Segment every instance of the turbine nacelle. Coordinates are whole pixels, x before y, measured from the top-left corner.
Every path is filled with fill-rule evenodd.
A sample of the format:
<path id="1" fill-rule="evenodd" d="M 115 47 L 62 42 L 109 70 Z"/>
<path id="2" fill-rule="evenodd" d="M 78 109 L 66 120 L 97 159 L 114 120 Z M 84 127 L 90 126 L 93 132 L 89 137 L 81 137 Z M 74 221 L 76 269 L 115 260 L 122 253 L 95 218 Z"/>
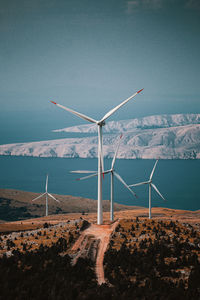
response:
<path id="1" fill-rule="evenodd" d="M 97 125 L 102 127 L 106 125 L 104 124 L 106 124 L 104 120 L 102 122 L 101 120 L 97 122 Z"/>

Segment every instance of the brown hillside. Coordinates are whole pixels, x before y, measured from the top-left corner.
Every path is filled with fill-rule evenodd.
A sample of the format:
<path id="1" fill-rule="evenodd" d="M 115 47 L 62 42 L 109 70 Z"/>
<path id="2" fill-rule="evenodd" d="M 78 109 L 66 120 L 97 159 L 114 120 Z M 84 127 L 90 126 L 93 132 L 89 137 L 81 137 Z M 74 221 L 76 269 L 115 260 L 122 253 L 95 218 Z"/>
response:
<path id="1" fill-rule="evenodd" d="M 0 200 L 1 204 L 0 209 L 0 220 L 11 221 L 27 219 L 38 217 L 41 217 L 45 215 L 45 196 L 42 198 L 32 202 L 32 200 L 41 194 L 29 192 L 9 189 L 0 189 Z M 91 199 L 79 197 L 75 197 L 70 195 L 62 195 L 52 194 L 61 202 L 59 203 L 49 198 L 49 215 L 55 214 L 78 213 L 89 213 L 97 211 L 97 201 Z M 115 211 L 133 209 L 133 206 L 127 206 L 118 204 L 114 204 Z M 110 202 L 107 200 L 103 200 L 103 211 L 110 211 Z"/>

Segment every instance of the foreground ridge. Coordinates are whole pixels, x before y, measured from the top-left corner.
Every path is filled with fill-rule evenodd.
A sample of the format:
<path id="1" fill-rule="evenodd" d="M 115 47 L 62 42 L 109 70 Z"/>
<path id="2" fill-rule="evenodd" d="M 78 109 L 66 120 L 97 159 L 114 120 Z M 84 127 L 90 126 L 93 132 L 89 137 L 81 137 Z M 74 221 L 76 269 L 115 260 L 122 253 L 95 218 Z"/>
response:
<path id="1" fill-rule="evenodd" d="M 18 222 L 5 223 L 6 227 L 2 226 L 0 238 L 0 264 L 1 292 L 0 299 L 14 300 L 18 294 L 18 300 L 27 299 L 34 300 L 39 299 L 60 300 L 66 297 L 70 300 L 91 299 L 171 299 L 200 299 L 200 288 L 199 284 L 200 268 L 200 211 L 193 212 L 153 208 L 153 219 L 148 219 L 147 209 L 143 210 L 116 212 L 118 219 L 115 223 L 105 223 L 101 225 L 95 225 L 96 220 L 93 214 L 84 215 L 84 219 L 76 214 L 57 216 L 51 216 Z M 18 230 L 20 224 L 20 231 L 11 231 L 12 225 Z M 107 222 L 109 222 L 109 213 L 107 213 Z"/>

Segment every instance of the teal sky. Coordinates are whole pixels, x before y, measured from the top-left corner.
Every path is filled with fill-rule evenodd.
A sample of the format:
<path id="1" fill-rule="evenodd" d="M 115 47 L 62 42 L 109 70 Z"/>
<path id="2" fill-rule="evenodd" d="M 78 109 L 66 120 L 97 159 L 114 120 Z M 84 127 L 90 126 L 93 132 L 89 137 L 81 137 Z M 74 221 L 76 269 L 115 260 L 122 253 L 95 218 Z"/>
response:
<path id="1" fill-rule="evenodd" d="M 44 118 L 48 118 L 49 127 L 56 128 L 69 126 L 83 122 L 50 104 L 49 100 L 53 100 L 82 112 L 98 119 L 111 108 L 138 90 L 144 88 L 143 94 L 134 99 L 134 103 L 130 103 L 114 115 L 112 119 L 124 119 L 162 113 L 200 113 L 200 62 L 199 58 L 200 48 L 200 0 L 103 0 L 99 1 L 83 0 L 70 1 L 66 0 L 0 0 L 0 78 L 1 86 L 0 93 L 1 111 L 3 118 L 0 125 L 8 125 L 8 120 L 12 118 L 12 126 L 19 121 L 23 124 L 22 118 L 24 111 L 28 117 L 33 117 L 32 123 L 43 124 Z"/>

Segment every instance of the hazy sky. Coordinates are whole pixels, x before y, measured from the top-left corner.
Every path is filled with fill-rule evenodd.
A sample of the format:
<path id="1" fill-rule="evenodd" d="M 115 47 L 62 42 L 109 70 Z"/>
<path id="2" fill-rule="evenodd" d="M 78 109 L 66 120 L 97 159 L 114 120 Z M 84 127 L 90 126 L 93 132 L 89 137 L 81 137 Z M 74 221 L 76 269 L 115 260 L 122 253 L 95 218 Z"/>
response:
<path id="1" fill-rule="evenodd" d="M 41 123 L 46 116 L 52 128 L 66 127 L 78 123 L 84 123 L 52 105 L 49 100 L 53 100 L 87 114 L 95 118 L 99 118 L 111 108 L 138 90 L 144 87 L 144 93 L 114 115 L 112 119 L 123 119 L 161 113 L 171 113 L 200 112 L 200 62 L 199 58 L 200 50 L 200 0 L 134 0 L 130 1 L 122 0 L 21 0 L 0 0 L 0 78 L 1 86 L 0 91 L 1 113 L 6 123 L 12 117 L 13 126 L 25 112 L 34 118 L 31 122 Z"/>

